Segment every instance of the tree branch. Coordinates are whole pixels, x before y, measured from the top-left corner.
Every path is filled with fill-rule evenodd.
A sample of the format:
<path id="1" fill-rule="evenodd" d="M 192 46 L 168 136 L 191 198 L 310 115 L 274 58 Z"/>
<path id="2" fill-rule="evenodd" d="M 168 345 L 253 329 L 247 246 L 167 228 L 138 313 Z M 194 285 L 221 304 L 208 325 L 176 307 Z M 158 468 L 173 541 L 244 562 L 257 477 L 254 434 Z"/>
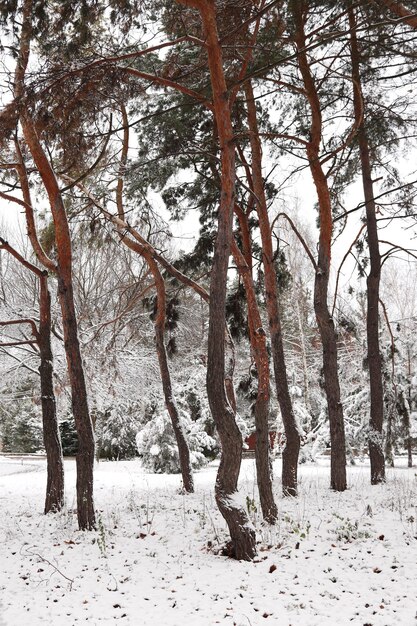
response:
<path id="1" fill-rule="evenodd" d="M 290 225 L 303 247 L 312 264 L 315 271 L 317 271 L 318 267 L 317 263 L 307 243 L 301 234 L 298 230 L 291 218 L 285 213 L 279 213 L 274 219 L 271 225 L 271 232 L 276 222 L 277 222 L 280 217 L 284 217 Z"/>
<path id="2" fill-rule="evenodd" d="M 23 318 L 21 319 L 2 321 L 0 321 L 0 326 L 16 325 L 24 323 L 31 325 L 32 331 L 32 333 L 38 342 L 39 338 L 39 333 L 37 329 L 35 321 L 29 318 Z"/>
<path id="3" fill-rule="evenodd" d="M 364 229 L 365 229 L 367 225 L 365 222 L 361 227 L 355 238 L 349 247 L 340 264 L 337 271 L 336 282 L 335 287 L 334 298 L 331 316 L 333 317 L 336 305 L 337 294 L 338 290 L 340 276 L 341 270 L 346 260 L 350 254 L 354 245 L 355 245 Z"/>

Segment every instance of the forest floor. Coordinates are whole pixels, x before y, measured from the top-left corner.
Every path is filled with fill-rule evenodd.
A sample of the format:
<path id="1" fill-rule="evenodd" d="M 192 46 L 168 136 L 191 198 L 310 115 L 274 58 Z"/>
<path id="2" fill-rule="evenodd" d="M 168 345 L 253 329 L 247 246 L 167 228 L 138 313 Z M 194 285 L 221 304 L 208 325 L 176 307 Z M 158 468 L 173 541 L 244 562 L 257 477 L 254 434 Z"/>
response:
<path id="1" fill-rule="evenodd" d="M 75 462 L 66 460 L 67 509 L 62 514 L 43 516 L 42 511 L 46 461 L 20 461 L 0 459 L 0 625 L 27 626 L 50 623 L 56 626 L 119 624 L 138 626 L 205 626 L 216 624 L 243 626 L 267 625 L 298 626 L 332 625 L 417 626 L 417 470 L 400 467 L 389 471 L 386 485 L 370 487 L 367 463 L 349 467 L 349 489 L 343 493 L 330 492 L 328 461 L 300 467 L 300 495 L 298 499 L 281 498 L 279 481 L 280 461 L 275 461 L 277 498 L 280 511 L 279 523 L 273 528 L 262 524 L 257 503 L 254 460 L 244 459 L 239 490 L 248 504 L 258 535 L 258 556 L 253 563 L 232 561 L 218 553 L 227 536 L 225 526 L 217 511 L 213 497 L 216 463 L 195 474 L 196 494 L 183 496 L 178 475 L 152 475 L 144 473 L 139 462 L 100 462 L 96 468 L 95 498 L 98 511 L 98 531 L 79 533 L 74 509 Z"/>

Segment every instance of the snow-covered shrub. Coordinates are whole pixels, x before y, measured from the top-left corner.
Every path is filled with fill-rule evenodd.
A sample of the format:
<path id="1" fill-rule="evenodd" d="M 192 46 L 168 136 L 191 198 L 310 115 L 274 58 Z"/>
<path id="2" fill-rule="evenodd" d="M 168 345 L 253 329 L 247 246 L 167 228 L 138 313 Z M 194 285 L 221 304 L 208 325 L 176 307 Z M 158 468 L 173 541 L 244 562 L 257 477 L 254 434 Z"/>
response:
<path id="1" fill-rule="evenodd" d="M 3 445 L 3 451 L 11 453 L 35 453 L 43 450 L 43 440 L 41 410 L 40 405 L 36 405 L 26 399 L 25 401 L 16 403 L 15 407 L 9 406 L 8 413 L 4 412 L 0 427 L 0 433 Z"/>
<path id="2" fill-rule="evenodd" d="M 347 451 L 352 460 L 354 456 L 361 455 L 368 445 L 369 427 L 369 404 L 370 400 L 368 382 L 365 378 L 362 387 L 354 388 L 350 394 L 346 397 L 344 405 L 345 427 L 345 431 Z"/>
<path id="3" fill-rule="evenodd" d="M 159 409 L 151 420 L 147 422 L 136 436 L 136 443 L 138 452 L 142 459 L 143 466 L 151 472 L 160 473 L 176 473 L 180 471 L 178 450 L 168 411 Z M 193 421 L 185 411 L 179 408 L 179 415 L 189 447 L 192 469 L 198 469 L 207 464 L 208 460 L 205 455 L 206 451 L 214 450 L 217 446 L 216 441 L 204 429 L 204 417 Z"/>
<path id="4" fill-rule="evenodd" d="M 136 435 L 139 427 L 139 421 L 135 406 L 120 404 L 103 411 L 96 411 L 95 415 L 96 417 L 95 431 L 97 448 L 97 453 L 100 458 L 105 458 L 111 460 L 115 460 L 131 458 L 137 455 L 136 444 Z"/>

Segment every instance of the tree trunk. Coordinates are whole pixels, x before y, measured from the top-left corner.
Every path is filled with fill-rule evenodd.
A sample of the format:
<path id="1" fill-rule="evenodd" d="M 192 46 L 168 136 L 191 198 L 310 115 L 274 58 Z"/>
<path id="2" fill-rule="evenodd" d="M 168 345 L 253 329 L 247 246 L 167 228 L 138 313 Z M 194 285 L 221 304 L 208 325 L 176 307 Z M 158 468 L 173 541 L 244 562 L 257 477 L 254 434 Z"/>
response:
<path id="1" fill-rule="evenodd" d="M 395 0 L 377 0 L 380 5 L 385 5 L 386 9 L 387 8 L 405 23 L 412 27 L 412 28 L 417 29 L 417 16 L 415 10 L 413 11 L 408 10 L 402 3 Z"/>
<path id="2" fill-rule="evenodd" d="M 411 349 L 409 344 L 407 344 L 408 378 L 409 379 L 408 386 L 408 390 L 407 397 L 409 409 L 411 407 L 412 397 L 411 386 L 412 366 L 412 362 Z M 408 413 L 407 436 L 407 442 L 406 444 L 407 448 L 408 466 L 410 469 L 413 465 L 412 446 L 411 428 L 411 424 L 410 413 Z"/>
<path id="3" fill-rule="evenodd" d="M 194 486 L 190 458 L 189 448 L 179 416 L 172 390 L 172 386 L 165 343 L 165 319 L 166 299 L 165 284 L 156 262 L 150 256 L 145 256 L 147 262 L 155 280 L 157 292 L 157 309 L 155 323 L 155 339 L 165 403 L 170 417 L 178 448 L 180 467 L 185 491 L 189 493 L 194 493 Z"/>
<path id="4" fill-rule="evenodd" d="M 40 293 L 39 302 L 40 316 L 39 331 L 33 320 L 24 320 L 32 325 L 32 333 L 36 338 L 40 355 L 40 365 L 39 369 L 40 377 L 43 430 L 43 436 L 47 459 L 47 484 L 44 510 L 45 514 L 61 510 L 64 504 L 64 473 L 61 442 L 56 412 L 56 405 L 53 381 L 53 356 L 51 346 L 51 309 L 50 294 L 48 288 L 48 271 L 43 271 L 25 259 L 16 250 L 0 237 L 0 248 L 4 248 L 24 266 L 39 278 L 40 286 Z M 8 322 L 13 324 L 19 321 Z"/>
<path id="5" fill-rule="evenodd" d="M 393 442 L 392 428 L 393 416 L 393 411 L 391 407 L 387 412 L 387 429 L 385 441 L 385 455 L 386 461 L 390 467 L 394 467 Z"/>
<path id="6" fill-rule="evenodd" d="M 338 373 L 337 339 L 333 321 L 327 304 L 329 269 L 326 256 L 322 254 L 319 247 L 318 269 L 315 276 L 314 295 L 314 306 L 323 348 L 323 373 L 330 428 L 331 452 L 331 488 L 337 491 L 344 491 L 347 485 L 346 472 L 346 453 L 343 409 L 340 397 L 340 389 Z"/>
<path id="7" fill-rule="evenodd" d="M 300 435 L 293 409 L 288 384 L 280 316 L 277 279 L 273 260 L 274 256 L 272 238 L 262 175 L 262 150 L 259 138 L 255 100 L 251 84 L 249 80 L 245 85 L 245 90 L 247 105 L 252 161 L 252 172 L 254 191 L 256 198 L 256 209 L 258 214 L 262 245 L 262 258 L 264 267 L 266 304 L 271 342 L 271 346 L 277 395 L 286 437 L 286 444 L 283 452 L 282 483 L 283 494 L 297 496 L 297 480 L 298 460 L 300 445 Z"/>
<path id="8" fill-rule="evenodd" d="M 77 510 L 79 530 L 90 530 L 95 528 L 95 517 L 93 495 L 94 435 L 88 407 L 87 393 L 78 336 L 77 320 L 75 310 L 72 277 L 72 254 L 70 233 L 66 213 L 55 175 L 42 147 L 28 112 L 24 111 L 21 120 L 25 140 L 41 177 L 49 198 L 54 224 L 58 261 L 57 265 L 58 291 L 63 323 L 64 344 L 71 387 L 72 406 L 78 438 L 78 452 L 76 457 L 77 477 Z"/>
<path id="9" fill-rule="evenodd" d="M 165 404 L 168 411 L 178 448 L 179 462 L 184 488 L 189 493 L 194 493 L 194 488 L 189 449 L 179 416 L 172 390 L 172 385 L 165 343 L 166 297 L 165 284 L 157 263 L 153 257 L 148 246 L 125 237 L 125 230 L 116 224 L 118 234 L 125 245 L 145 259 L 150 269 L 154 279 L 157 293 L 157 302 L 155 324 L 155 340 Z M 125 107 L 122 103 L 121 108 L 124 132 L 117 187 L 116 192 L 116 202 L 119 219 L 124 221 L 125 217 L 123 197 L 124 183 L 124 175 L 127 162 L 129 146 L 129 124 L 128 115 Z"/>
<path id="10" fill-rule="evenodd" d="M 323 347 L 323 373 L 330 428 L 331 450 L 331 488 L 340 491 L 346 490 L 346 458 L 344 422 L 338 373 L 337 338 L 333 320 L 328 305 L 328 289 L 331 254 L 331 242 L 333 227 L 331 201 L 328 183 L 320 161 L 320 151 L 322 132 L 321 106 L 315 82 L 311 72 L 306 50 L 306 40 L 304 28 L 306 4 L 297 0 L 291 0 L 291 6 L 295 24 L 295 41 L 298 51 L 298 62 L 311 112 L 310 139 L 306 148 L 310 169 L 316 189 L 319 207 L 320 229 L 317 267 L 314 286 L 314 308 Z"/>
<path id="11" fill-rule="evenodd" d="M 407 449 L 407 453 L 408 467 L 411 468 L 413 467 L 412 445 L 412 438 L 409 436 L 407 439 L 406 443 Z"/>
<path id="12" fill-rule="evenodd" d="M 226 288 L 231 239 L 235 188 L 235 160 L 232 125 L 228 100 L 228 92 L 223 70 L 222 52 L 217 30 L 215 0 L 186 0 L 185 3 L 199 9 L 205 34 L 205 39 L 212 86 L 215 119 L 217 123 L 221 154 L 221 196 L 218 220 L 218 231 L 215 244 L 210 286 L 207 381 L 207 390 L 210 407 L 220 438 L 222 451 L 215 489 L 216 501 L 221 513 L 227 522 L 231 538 L 231 552 L 236 559 L 250 560 L 256 555 L 256 543 L 255 532 L 244 506 L 237 499 L 237 487 L 242 455 L 242 437 L 236 422 L 234 412 L 227 398 L 225 387 L 225 332 L 226 328 L 225 311 Z"/>
<path id="13" fill-rule="evenodd" d="M 62 449 L 56 412 L 56 405 L 53 381 L 53 358 L 51 346 L 51 330 L 50 297 L 47 282 L 47 276 L 40 276 L 40 320 L 38 341 L 41 361 L 39 369 L 40 375 L 43 430 L 43 436 L 47 459 L 47 483 L 44 513 L 60 511 L 64 504 L 64 474 Z"/>
<path id="14" fill-rule="evenodd" d="M 72 407 L 78 439 L 78 451 L 76 457 L 77 479 L 76 483 L 78 523 L 80 530 L 91 530 L 95 528 L 95 516 L 93 494 L 93 475 L 95 452 L 94 434 L 88 408 L 87 395 L 82 361 L 79 344 L 77 324 L 74 303 L 72 280 L 68 280 L 66 276 L 58 275 L 58 293 L 62 314 L 64 337 L 64 343 L 71 388 Z"/>
<path id="15" fill-rule="evenodd" d="M 237 407 L 236 395 L 235 391 L 234 382 L 235 360 L 235 347 L 234 342 L 229 330 L 226 325 L 225 343 L 226 349 L 225 383 L 226 395 L 229 403 L 234 413 L 236 413 Z"/>
<path id="16" fill-rule="evenodd" d="M 270 391 L 268 354 L 266 343 L 266 334 L 262 327 L 262 322 L 256 297 L 251 271 L 243 255 L 240 251 L 234 239 L 232 245 L 232 251 L 237 268 L 244 282 L 248 307 L 248 320 L 251 350 L 256 365 L 258 377 L 258 388 L 255 406 L 255 416 L 256 438 L 255 454 L 257 475 L 257 481 L 263 518 L 269 523 L 273 524 L 277 521 L 278 511 L 274 498 L 271 470 L 269 435 Z"/>
<path id="17" fill-rule="evenodd" d="M 69 376 L 71 384 L 72 402 L 79 443 L 79 452 L 77 456 L 77 505 L 78 523 L 81 530 L 95 528 L 95 520 L 93 492 L 94 436 L 88 409 L 87 396 L 79 345 L 72 284 L 72 259 L 71 242 L 67 218 L 60 190 L 53 170 L 39 140 L 29 111 L 22 106 L 20 119 L 26 143 L 41 177 L 48 196 L 55 228 L 58 265 L 52 264 L 58 275 L 58 288 L 63 321 L 64 339 Z M 18 59 L 16 65 L 14 84 L 14 99 L 22 99 L 25 93 L 24 78 L 29 59 L 32 30 L 32 0 L 25 0 L 23 4 L 21 33 Z M 44 254 L 37 238 L 34 222 L 27 177 L 23 173 L 24 165 L 18 153 L 20 164 L 18 171 L 26 186 L 22 188 L 26 202 L 26 218 L 28 226 L 28 234 L 35 251 L 41 263 L 50 268 L 51 264 Z"/>
<path id="18" fill-rule="evenodd" d="M 382 362 L 379 344 L 379 299 L 381 268 L 377 222 L 373 186 L 371 162 L 369 144 L 365 125 L 362 120 L 358 130 L 358 136 L 366 214 L 367 234 L 370 262 L 370 269 L 367 279 L 367 353 L 370 381 L 370 394 L 369 451 L 371 470 L 371 484 L 377 484 L 385 481 L 385 460 L 383 450 L 383 430 L 384 406 L 382 372 Z M 355 115 L 358 119 L 362 114 L 363 104 L 360 69 L 360 55 L 356 33 L 356 21 L 354 9 L 350 7 L 349 12 L 350 40 L 352 75 L 355 84 L 354 95 L 354 103 Z"/>
<path id="19" fill-rule="evenodd" d="M 305 336 L 299 301 L 297 298 L 296 307 L 297 319 L 300 338 L 303 369 L 304 393 L 304 401 L 307 408 L 310 412 L 310 401 L 309 382 L 307 362 L 306 345 Z M 301 291 L 301 284 L 300 289 Z"/>

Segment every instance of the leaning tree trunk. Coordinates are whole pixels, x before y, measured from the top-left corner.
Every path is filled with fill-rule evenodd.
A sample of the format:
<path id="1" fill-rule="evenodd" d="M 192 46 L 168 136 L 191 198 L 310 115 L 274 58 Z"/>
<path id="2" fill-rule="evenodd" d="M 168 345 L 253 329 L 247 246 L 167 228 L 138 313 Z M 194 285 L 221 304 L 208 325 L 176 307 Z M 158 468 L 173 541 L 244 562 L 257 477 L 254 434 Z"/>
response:
<path id="1" fill-rule="evenodd" d="M 194 492 L 194 486 L 191 465 L 189 448 L 181 422 L 173 393 L 170 372 L 165 343 L 166 299 L 165 284 L 157 263 L 154 258 L 149 246 L 125 237 L 126 231 L 116 222 L 117 232 L 125 245 L 145 259 L 154 278 L 157 294 L 156 318 L 154 323 L 155 331 L 155 340 L 165 404 L 169 414 L 178 449 L 180 467 L 184 488 L 189 493 Z M 124 175 L 127 162 L 129 146 L 129 122 L 126 108 L 122 104 L 121 109 L 123 121 L 124 132 L 118 179 L 116 191 L 116 202 L 119 221 L 125 221 L 125 216 L 123 196 L 124 184 Z"/>
<path id="2" fill-rule="evenodd" d="M 331 450 L 331 488 L 340 491 L 346 490 L 346 458 L 344 422 L 338 373 L 337 338 L 333 320 L 328 305 L 328 290 L 331 254 L 331 242 L 333 227 L 331 201 L 328 183 L 320 161 L 320 149 L 322 133 L 322 119 L 320 102 L 315 81 L 311 72 L 306 50 L 306 38 L 304 30 L 304 11 L 307 5 L 299 0 L 291 0 L 291 7 L 295 24 L 295 32 L 294 37 L 298 52 L 298 62 L 311 112 L 310 137 L 306 147 L 310 170 L 316 189 L 319 207 L 320 229 L 317 266 L 314 287 L 314 308 L 323 347 L 323 373 L 330 428 Z"/>
<path id="3" fill-rule="evenodd" d="M 251 147 L 253 184 L 262 243 L 262 256 L 265 278 L 265 292 L 276 388 L 286 439 L 286 444 L 283 452 L 282 487 L 284 495 L 297 496 L 297 478 L 298 460 L 300 445 L 300 433 L 294 413 L 288 385 L 280 315 L 277 278 L 274 263 L 274 255 L 271 230 L 268 213 L 262 174 L 262 150 L 259 138 L 255 100 L 251 83 L 248 81 L 245 86 Z"/>
<path id="4" fill-rule="evenodd" d="M 194 486 L 190 458 L 190 454 L 188 445 L 173 394 L 171 379 L 165 343 L 165 319 L 166 299 L 165 284 L 156 262 L 149 256 L 144 256 L 150 268 L 156 284 L 157 294 L 157 309 L 155 321 L 155 339 L 161 378 L 166 407 L 170 416 L 172 426 L 176 440 L 179 454 L 179 459 L 184 488 L 189 493 L 194 493 Z"/>
<path id="5" fill-rule="evenodd" d="M 51 326 L 50 295 L 47 283 L 47 275 L 42 275 L 40 279 L 40 318 L 38 342 L 41 360 L 39 370 L 40 374 L 43 432 L 43 436 L 47 460 L 47 483 L 44 513 L 60 511 L 64 504 L 64 473 L 62 449 L 56 410 L 56 405 L 53 381 L 53 356 L 51 346 Z"/>
<path id="6" fill-rule="evenodd" d="M 255 416 L 256 438 L 255 455 L 258 487 L 261 507 L 263 518 L 269 523 L 273 524 L 277 521 L 278 509 L 274 499 L 271 469 L 269 435 L 270 392 L 269 369 L 269 364 L 266 340 L 266 334 L 262 326 L 262 322 L 256 297 L 251 270 L 235 241 L 232 240 L 232 249 L 234 260 L 244 283 L 248 307 L 248 321 L 251 350 L 256 365 L 258 377 L 258 387 L 255 405 Z"/>
<path id="7" fill-rule="evenodd" d="M 370 381 L 370 414 L 368 443 L 371 469 L 371 484 L 375 485 L 385 480 L 385 460 L 383 450 L 383 431 L 384 405 L 382 371 L 382 361 L 379 342 L 379 300 L 381 269 L 381 261 L 376 213 L 376 205 L 374 197 L 371 161 L 368 138 L 363 118 L 358 130 L 359 150 L 362 174 L 362 181 L 365 201 L 367 234 L 370 262 L 370 268 L 367 280 L 367 318 L 366 322 L 367 338 L 367 353 Z M 352 69 L 352 77 L 355 85 L 354 94 L 354 107 L 356 118 L 363 117 L 363 99 L 360 70 L 360 55 L 356 33 L 356 21 L 354 9 L 349 7 L 350 46 Z"/>
<path id="8" fill-rule="evenodd" d="M 77 478 L 77 511 L 79 530 L 90 530 L 95 528 L 95 516 L 93 496 L 93 484 L 94 452 L 95 446 L 93 429 L 88 408 L 87 393 L 79 342 L 74 300 L 72 274 L 72 256 L 71 241 L 68 222 L 62 198 L 54 172 L 41 145 L 29 113 L 25 111 L 20 118 L 26 143 L 37 167 L 48 195 L 56 234 L 58 293 L 62 315 L 64 338 L 64 344 L 71 389 L 72 406 L 78 438 L 78 451 L 76 456 Z"/>
<path id="9" fill-rule="evenodd" d="M 213 95 L 214 113 L 218 129 L 221 154 L 221 196 L 218 219 L 218 231 L 215 244 L 210 286 L 207 380 L 207 391 L 210 408 L 220 437 L 222 452 L 215 488 L 216 501 L 220 511 L 227 523 L 230 532 L 233 556 L 238 559 L 250 560 L 256 555 L 256 543 L 255 532 L 244 506 L 237 498 L 237 488 L 241 462 L 242 448 L 242 437 L 235 419 L 235 414 L 227 398 L 225 387 L 225 332 L 226 328 L 225 309 L 227 277 L 232 231 L 233 210 L 235 191 L 235 159 L 233 137 L 227 87 L 223 70 L 222 52 L 217 30 L 215 0 L 183 0 L 183 3 L 199 9 L 204 30 Z"/>
<path id="10" fill-rule="evenodd" d="M 58 277 L 58 289 L 63 322 L 64 340 L 68 370 L 71 386 L 72 404 L 78 437 L 79 449 L 77 456 L 77 512 L 80 530 L 95 528 L 95 518 L 93 494 L 94 436 L 88 408 L 86 388 L 79 344 L 72 283 L 72 256 L 70 232 L 64 205 L 55 174 L 38 137 L 30 112 L 22 105 L 20 109 L 20 121 L 27 146 L 38 170 L 48 196 L 55 228 L 58 263 L 53 265 Z M 25 95 L 25 75 L 28 64 L 32 34 L 32 18 L 33 4 L 32 0 L 24 0 L 22 8 L 22 24 L 19 49 L 14 78 L 14 98 L 21 104 Z M 23 174 L 24 164 L 19 155 L 18 171 L 26 184 L 26 192 L 24 189 L 26 215 L 30 240 L 39 259 L 46 267 L 50 268 L 51 263 L 44 253 L 37 238 L 27 179 Z"/>

